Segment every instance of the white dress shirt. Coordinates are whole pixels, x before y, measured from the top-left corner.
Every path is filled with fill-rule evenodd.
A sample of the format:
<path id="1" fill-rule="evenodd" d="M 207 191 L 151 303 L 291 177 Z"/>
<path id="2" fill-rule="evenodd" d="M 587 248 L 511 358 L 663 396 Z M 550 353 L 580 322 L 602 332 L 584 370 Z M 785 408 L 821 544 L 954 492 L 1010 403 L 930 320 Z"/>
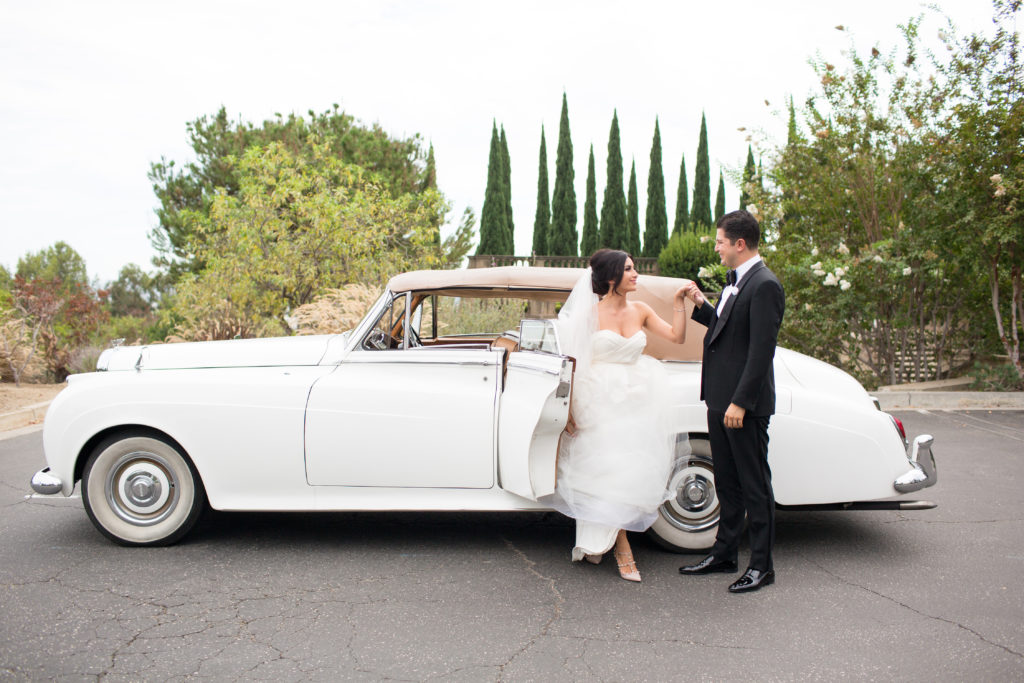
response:
<path id="1" fill-rule="evenodd" d="M 736 285 L 728 285 L 724 288 L 716 309 L 717 315 L 721 315 L 725 304 L 729 297 L 739 292 L 738 284 L 753 265 L 762 260 L 760 256 L 758 255 L 751 258 L 736 268 Z"/>

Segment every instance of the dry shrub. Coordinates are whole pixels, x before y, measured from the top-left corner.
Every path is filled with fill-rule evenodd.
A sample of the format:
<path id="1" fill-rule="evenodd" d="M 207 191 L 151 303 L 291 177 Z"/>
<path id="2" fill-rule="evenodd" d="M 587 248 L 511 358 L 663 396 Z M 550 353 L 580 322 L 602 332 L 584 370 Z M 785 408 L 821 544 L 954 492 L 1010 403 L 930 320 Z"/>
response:
<path id="1" fill-rule="evenodd" d="M 0 334 L 3 338 L 0 342 L 0 382 L 15 382 L 10 360 L 13 360 L 16 367 L 21 368 L 19 382 L 36 383 L 47 381 L 47 370 L 45 362 L 38 347 L 33 350 L 22 328 L 20 319 L 13 319 L 0 323 Z M 26 365 L 26 360 L 31 352 L 31 356 Z"/>
<path id="2" fill-rule="evenodd" d="M 350 284 L 338 289 L 329 289 L 314 301 L 296 308 L 291 319 L 295 332 L 300 335 L 331 334 L 340 333 L 354 328 L 362 319 L 366 312 L 380 296 L 380 290 L 363 284 Z"/>
<path id="3" fill-rule="evenodd" d="M 238 315 L 228 300 L 222 300 L 213 304 L 193 308 L 183 322 L 175 326 L 174 331 L 166 337 L 165 342 L 170 343 L 198 341 L 211 341 L 281 335 L 280 328 L 270 324 L 248 319 Z"/>

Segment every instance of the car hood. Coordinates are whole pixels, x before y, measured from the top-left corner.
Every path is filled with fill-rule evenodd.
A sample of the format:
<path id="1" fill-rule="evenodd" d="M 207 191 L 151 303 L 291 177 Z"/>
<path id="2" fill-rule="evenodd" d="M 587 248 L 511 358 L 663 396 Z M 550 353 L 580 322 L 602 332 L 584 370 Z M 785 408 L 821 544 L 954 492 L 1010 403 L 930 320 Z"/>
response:
<path id="1" fill-rule="evenodd" d="M 303 366 L 317 365 L 323 357 L 330 341 L 335 335 L 318 335 L 276 338 L 161 344 L 142 346 L 125 346 L 104 350 L 97 363 L 97 370 L 102 371 L 244 367 Z"/>
<path id="2" fill-rule="evenodd" d="M 829 364 L 798 352 L 779 347 L 776 352 L 776 363 L 781 362 L 794 384 L 806 390 L 821 392 L 831 398 L 872 405 L 871 397 L 856 379 L 844 371 Z"/>

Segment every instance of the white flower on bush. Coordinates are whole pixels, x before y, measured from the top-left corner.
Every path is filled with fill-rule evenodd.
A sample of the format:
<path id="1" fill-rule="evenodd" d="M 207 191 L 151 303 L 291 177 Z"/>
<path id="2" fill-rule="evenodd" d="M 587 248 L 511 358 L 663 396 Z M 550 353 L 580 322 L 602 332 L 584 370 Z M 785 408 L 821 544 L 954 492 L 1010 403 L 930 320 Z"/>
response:
<path id="1" fill-rule="evenodd" d="M 996 188 L 996 189 L 993 194 L 996 197 L 1000 197 L 1005 195 L 1006 193 L 1006 188 L 1001 185 Z"/>
<path id="2" fill-rule="evenodd" d="M 841 278 L 842 276 L 846 274 L 847 270 L 847 269 L 841 267 L 837 267 L 834 272 L 836 276 Z"/>
<path id="3" fill-rule="evenodd" d="M 912 274 L 912 268 L 908 266 L 909 267 L 905 267 L 902 271 L 903 276 L 908 276 Z"/>
<path id="4" fill-rule="evenodd" d="M 707 242 L 710 238 L 710 236 L 708 235 L 701 235 L 700 237 L 700 241 L 702 244 Z"/>
<path id="5" fill-rule="evenodd" d="M 883 263 L 884 261 L 882 257 L 880 255 L 876 254 L 873 258 L 872 260 L 875 262 L 879 263 Z"/>
<path id="6" fill-rule="evenodd" d="M 811 269 L 816 271 L 822 269 L 822 263 L 823 262 L 819 261 L 810 266 Z"/>
<path id="7" fill-rule="evenodd" d="M 1002 183 L 1003 178 L 1002 178 L 1001 174 L 995 174 L 990 177 L 990 181 L 994 184 L 998 184 Z"/>
<path id="8" fill-rule="evenodd" d="M 805 303 L 804 307 L 806 311 L 808 311 L 812 310 L 813 307 L 811 303 L 807 302 L 809 303 Z"/>
<path id="9" fill-rule="evenodd" d="M 812 274 L 818 277 L 824 276 L 826 271 L 819 269 L 812 271 Z"/>
<path id="10" fill-rule="evenodd" d="M 849 248 L 842 242 L 841 241 L 837 249 L 839 253 L 844 255 L 848 255 L 850 252 Z"/>
<path id="11" fill-rule="evenodd" d="M 759 209 L 755 204 L 751 204 L 747 206 L 747 211 L 752 215 L 756 217 L 760 214 Z"/>
<path id="12" fill-rule="evenodd" d="M 828 273 L 825 278 L 823 282 L 823 286 L 835 286 L 839 284 L 839 281 L 833 273 Z"/>
<path id="13" fill-rule="evenodd" d="M 845 291 L 851 288 L 852 284 L 848 281 L 844 279 L 842 280 L 841 280 L 839 285 L 841 290 Z"/>
<path id="14" fill-rule="evenodd" d="M 812 256 L 817 256 L 819 252 L 817 247 L 813 247 L 810 253 L 811 253 Z"/>
<path id="15" fill-rule="evenodd" d="M 699 278 L 707 278 L 711 277 L 712 273 L 710 269 L 705 266 L 699 267 L 699 269 L 697 274 Z"/>

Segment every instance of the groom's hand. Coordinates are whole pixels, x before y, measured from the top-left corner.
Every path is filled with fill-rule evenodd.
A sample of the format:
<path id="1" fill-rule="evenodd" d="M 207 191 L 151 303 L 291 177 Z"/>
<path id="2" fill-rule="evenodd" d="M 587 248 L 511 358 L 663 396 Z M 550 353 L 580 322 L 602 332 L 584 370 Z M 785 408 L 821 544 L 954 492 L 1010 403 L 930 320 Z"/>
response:
<path id="1" fill-rule="evenodd" d="M 724 416 L 724 427 L 737 429 L 742 428 L 745 414 L 745 408 L 739 406 L 733 403 L 730 403 Z"/>

